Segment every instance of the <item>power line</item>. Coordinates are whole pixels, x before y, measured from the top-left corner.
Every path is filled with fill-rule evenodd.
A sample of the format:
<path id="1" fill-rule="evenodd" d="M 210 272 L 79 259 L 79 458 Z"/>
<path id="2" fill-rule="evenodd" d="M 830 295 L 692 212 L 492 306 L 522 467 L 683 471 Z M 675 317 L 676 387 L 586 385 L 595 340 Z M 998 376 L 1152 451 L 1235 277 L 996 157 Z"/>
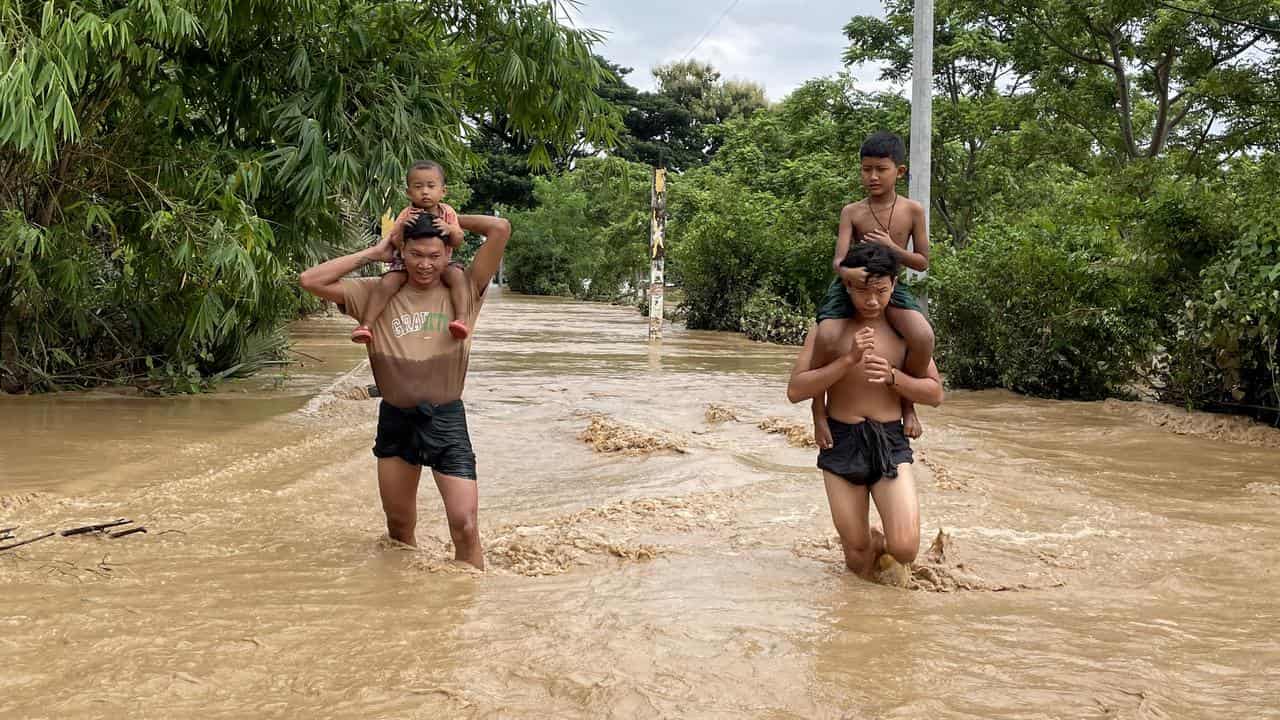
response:
<path id="1" fill-rule="evenodd" d="M 720 24 L 741 0 L 733 0 L 716 20 L 681 59 L 682 62 L 688 59 L 692 54 Z"/>

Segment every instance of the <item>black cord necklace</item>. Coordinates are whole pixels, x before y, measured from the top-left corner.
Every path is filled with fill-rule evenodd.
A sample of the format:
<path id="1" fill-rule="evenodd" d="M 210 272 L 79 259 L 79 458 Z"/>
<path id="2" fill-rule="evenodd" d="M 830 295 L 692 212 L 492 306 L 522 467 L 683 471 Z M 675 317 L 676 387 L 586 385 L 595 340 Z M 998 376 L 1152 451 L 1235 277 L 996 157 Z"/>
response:
<path id="1" fill-rule="evenodd" d="M 865 199 L 869 210 L 872 214 L 875 221 L 879 227 L 891 236 L 890 228 L 896 206 L 897 194 L 895 193 L 893 201 L 891 205 L 888 221 L 889 226 L 887 226 L 883 223 L 881 223 L 875 210 L 871 203 L 869 198 Z"/>

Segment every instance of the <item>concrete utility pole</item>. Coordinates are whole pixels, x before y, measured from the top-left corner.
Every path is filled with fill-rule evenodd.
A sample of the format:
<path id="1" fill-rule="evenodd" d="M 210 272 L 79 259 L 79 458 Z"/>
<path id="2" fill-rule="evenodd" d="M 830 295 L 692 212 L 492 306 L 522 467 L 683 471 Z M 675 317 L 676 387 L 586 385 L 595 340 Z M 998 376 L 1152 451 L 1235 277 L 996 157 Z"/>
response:
<path id="1" fill-rule="evenodd" d="M 500 262 L 498 270 L 491 282 L 491 284 L 495 284 L 501 287 L 503 281 L 505 265 L 505 254 L 500 258 Z M 495 209 L 493 215 L 500 218 L 501 216 L 499 211 Z"/>
<path id="2" fill-rule="evenodd" d="M 923 205 L 925 213 L 926 237 L 928 232 L 931 209 L 931 153 L 932 107 L 934 8 L 933 0 L 918 0 L 914 3 L 913 64 L 910 130 L 909 196 Z M 912 279 L 923 279 L 925 273 L 911 272 Z"/>
<path id="3" fill-rule="evenodd" d="M 651 218 L 651 281 L 649 291 L 649 331 L 648 336 L 650 341 L 661 340 L 664 307 L 663 302 L 665 279 L 664 267 L 665 261 L 665 168 L 654 168 L 651 202 L 652 211 Z"/>

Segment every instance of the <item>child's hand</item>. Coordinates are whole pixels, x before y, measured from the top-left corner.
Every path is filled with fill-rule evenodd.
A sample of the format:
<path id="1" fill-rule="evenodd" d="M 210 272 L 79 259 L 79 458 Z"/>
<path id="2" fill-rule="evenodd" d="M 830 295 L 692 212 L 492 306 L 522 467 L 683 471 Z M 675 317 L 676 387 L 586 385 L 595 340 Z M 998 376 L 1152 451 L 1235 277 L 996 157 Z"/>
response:
<path id="1" fill-rule="evenodd" d="M 829 424 L 825 416 L 816 416 L 814 419 L 814 429 L 815 443 L 819 449 L 830 449 L 833 445 L 833 439 L 831 433 Z"/>
<path id="2" fill-rule="evenodd" d="M 448 240 L 450 245 L 455 247 L 460 243 L 463 236 L 463 229 L 458 224 L 450 224 L 441 217 L 434 218 L 434 225 Z"/>
<path id="3" fill-rule="evenodd" d="M 415 206 L 411 205 L 404 208 L 397 216 L 395 222 L 398 227 L 403 228 L 415 220 L 423 211 Z"/>
<path id="4" fill-rule="evenodd" d="M 415 220 L 422 210 L 410 205 L 405 208 L 398 214 L 389 231 L 386 239 L 389 240 L 391 247 L 396 251 L 402 251 L 404 231 L 407 226 Z"/>
<path id="5" fill-rule="evenodd" d="M 881 228 L 877 228 L 869 232 L 864 235 L 864 241 L 891 247 L 896 246 L 888 232 Z"/>
<path id="6" fill-rule="evenodd" d="M 860 288 L 865 287 L 869 279 L 869 276 L 865 268 L 850 268 L 840 267 L 838 272 L 842 280 L 846 280 L 855 288 Z"/>

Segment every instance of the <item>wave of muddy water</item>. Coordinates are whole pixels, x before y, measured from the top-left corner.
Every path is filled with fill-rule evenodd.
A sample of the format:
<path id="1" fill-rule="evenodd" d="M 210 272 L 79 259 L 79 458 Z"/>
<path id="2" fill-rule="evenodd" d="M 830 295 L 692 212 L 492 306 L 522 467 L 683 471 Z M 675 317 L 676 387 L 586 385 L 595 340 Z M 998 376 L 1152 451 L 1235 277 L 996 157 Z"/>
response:
<path id="1" fill-rule="evenodd" d="M 1036 401 L 996 392 L 953 393 L 942 410 L 923 412 L 927 436 L 918 446 L 924 552 L 942 528 L 950 538 L 933 593 L 863 583 L 844 572 L 812 451 L 759 427 L 807 422 L 807 407 L 786 405 L 782 392 L 794 349 L 752 343 L 734 335 L 671 330 L 659 351 L 645 344 L 646 322 L 629 309 L 496 294 L 481 316 L 466 396 L 481 478 L 481 529 L 491 570 L 481 575 L 452 566 L 440 502 L 428 482 L 420 496 L 419 552 L 384 543 L 371 453 L 377 402 L 349 398 L 368 379 L 341 319 L 302 323 L 300 348 L 324 361 L 272 388 L 266 378 L 199 398 L 136 399 L 104 394 L 0 400 L 0 526 L 21 525 L 18 535 L 127 516 L 148 526 L 146 536 L 54 538 L 0 554 L 0 716 L 23 718 L 173 717 L 478 718 L 1161 718 L 1276 717 L 1280 685 L 1279 450 L 1167 433 L 1120 405 Z M 643 436 L 647 427 L 684 451 L 598 452 L 580 438 L 593 422 Z"/>

